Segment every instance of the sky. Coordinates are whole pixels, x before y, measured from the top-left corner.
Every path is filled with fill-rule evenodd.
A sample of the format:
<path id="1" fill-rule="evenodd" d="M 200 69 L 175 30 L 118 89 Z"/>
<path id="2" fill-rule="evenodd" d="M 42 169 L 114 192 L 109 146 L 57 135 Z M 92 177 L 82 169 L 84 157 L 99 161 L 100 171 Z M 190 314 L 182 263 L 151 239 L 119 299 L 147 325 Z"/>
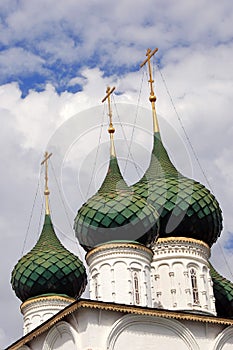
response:
<path id="1" fill-rule="evenodd" d="M 229 266 L 233 266 L 233 220 L 232 216 L 233 180 L 233 134 L 232 111 L 233 76 L 233 5 L 232 1 L 192 0 L 148 0 L 140 1 L 120 0 L 116 1 L 34 0 L 1 0 L 0 5 L 0 156 L 1 170 L 0 193 L 1 199 L 0 222 L 0 279 L 0 347 L 3 348 L 22 336 L 22 316 L 19 309 L 20 303 L 11 288 L 10 281 L 11 272 L 18 260 L 32 248 L 38 237 L 43 219 L 43 170 L 40 165 L 45 151 L 52 152 L 49 180 L 52 218 L 59 237 L 66 247 L 84 259 L 84 254 L 76 241 L 72 227 L 77 210 L 101 185 L 108 165 L 109 151 L 106 105 L 101 103 L 108 85 L 117 87 L 112 100 L 113 116 L 116 129 L 115 143 L 121 169 L 128 184 L 138 181 L 149 163 L 152 140 L 152 121 L 148 97 L 149 93 L 147 69 L 139 69 L 140 62 L 144 61 L 147 48 L 160 48 L 152 60 L 155 81 L 156 105 L 162 137 L 173 162 L 183 174 L 196 179 L 210 188 L 220 203 L 224 218 L 224 227 L 221 237 L 212 249 L 211 260 L 217 270 L 229 279 L 233 280 Z"/>

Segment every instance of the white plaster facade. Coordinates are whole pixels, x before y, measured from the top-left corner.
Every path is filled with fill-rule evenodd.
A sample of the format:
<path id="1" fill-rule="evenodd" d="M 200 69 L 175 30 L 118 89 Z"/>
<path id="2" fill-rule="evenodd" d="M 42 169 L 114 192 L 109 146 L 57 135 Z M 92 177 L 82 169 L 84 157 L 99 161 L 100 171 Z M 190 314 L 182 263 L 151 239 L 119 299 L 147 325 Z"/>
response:
<path id="1" fill-rule="evenodd" d="M 93 300 L 102 300 L 102 301 L 161 308 L 169 310 L 179 310 L 212 315 L 216 315 L 215 302 L 213 290 L 213 285 L 209 270 L 208 260 L 210 256 L 210 249 L 204 242 L 188 238 L 181 237 L 179 238 L 168 238 L 160 239 L 153 246 L 153 258 L 151 250 L 139 244 L 127 243 L 112 243 L 104 244 L 90 251 L 86 256 L 86 260 L 89 267 L 90 281 L 90 298 Z"/>
<path id="2" fill-rule="evenodd" d="M 29 341 L 28 344 L 17 349 L 24 350 L 111 350 L 140 350 L 144 349 L 149 350 L 159 349 L 168 350 L 233 350 L 233 326 L 225 325 L 209 322 L 203 322 L 196 320 L 180 320 L 164 317 L 143 315 L 143 310 L 139 309 L 141 314 L 133 314 L 117 311 L 112 311 L 95 308 L 81 308 L 66 316 L 64 319 L 59 321 L 44 332 Z"/>
<path id="3" fill-rule="evenodd" d="M 91 300 L 99 300 L 109 302 L 119 303 L 135 305 L 152 307 L 151 286 L 150 282 L 151 266 L 150 268 L 153 252 L 144 246 L 136 243 L 110 242 L 112 243 L 107 243 L 91 250 L 86 256 L 86 260 L 89 267 L 90 289 L 90 296 Z"/>
<path id="4" fill-rule="evenodd" d="M 204 242 L 188 238 L 181 237 L 159 239 L 152 247 L 154 253 L 151 265 L 151 273 L 152 299 L 153 305 L 169 310 L 180 310 L 198 313 L 203 313 L 212 315 L 216 315 L 215 300 L 213 290 L 213 285 L 209 270 L 208 260 L 210 256 L 210 249 Z"/>

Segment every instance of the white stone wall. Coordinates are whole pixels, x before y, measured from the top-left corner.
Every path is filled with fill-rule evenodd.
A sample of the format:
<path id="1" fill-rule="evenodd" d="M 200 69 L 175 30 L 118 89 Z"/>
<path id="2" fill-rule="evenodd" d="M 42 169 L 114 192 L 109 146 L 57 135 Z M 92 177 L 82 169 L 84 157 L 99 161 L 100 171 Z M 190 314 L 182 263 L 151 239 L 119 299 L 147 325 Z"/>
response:
<path id="1" fill-rule="evenodd" d="M 233 347 L 233 327 L 195 321 L 181 321 L 161 317 L 130 314 L 124 314 L 120 312 L 94 309 L 81 309 L 70 315 L 65 320 L 60 321 L 48 331 L 31 340 L 29 348 L 25 346 L 19 350 L 120 350 L 124 349 L 131 350 L 152 350 L 156 349 L 175 350 L 231 350 Z"/>
<path id="2" fill-rule="evenodd" d="M 150 265 L 153 254 L 151 250 L 142 245 L 134 243 L 114 243 L 104 244 L 90 251 L 86 256 L 86 260 L 89 267 L 90 283 L 90 299 L 97 300 L 134 305 L 147 306 L 152 306 L 150 276 Z"/>
<path id="3" fill-rule="evenodd" d="M 182 238 L 174 238 L 160 239 L 154 244 L 152 249 L 154 253 L 151 265 L 152 301 L 153 306 L 171 310 L 181 310 L 216 315 L 215 302 L 213 291 L 213 285 L 209 270 L 208 261 L 210 252 L 208 246 L 203 242 L 191 239 Z"/>

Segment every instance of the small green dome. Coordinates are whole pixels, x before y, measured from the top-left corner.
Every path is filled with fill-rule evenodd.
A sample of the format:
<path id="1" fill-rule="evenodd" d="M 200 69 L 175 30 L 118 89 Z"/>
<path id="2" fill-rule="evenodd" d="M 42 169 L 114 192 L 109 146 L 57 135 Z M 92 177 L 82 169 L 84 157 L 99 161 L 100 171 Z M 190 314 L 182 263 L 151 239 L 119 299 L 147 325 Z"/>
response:
<path id="1" fill-rule="evenodd" d="M 12 273 L 11 282 L 13 288 L 18 298 L 24 301 L 30 298 L 45 294 L 64 294 L 70 297 L 75 298 L 79 297 L 85 289 L 87 282 L 87 278 L 84 265 L 82 263 L 78 258 L 64 247 L 56 236 L 51 220 L 50 215 L 45 215 L 45 219 L 42 232 L 38 241 L 33 249 L 19 260 Z"/>
<path id="2" fill-rule="evenodd" d="M 149 246 L 156 238 L 158 229 L 156 224 L 158 215 L 154 208 L 141 198 L 131 191 L 123 179 L 118 166 L 116 157 L 111 156 L 110 163 L 107 175 L 99 191 L 86 202 L 80 209 L 75 219 L 74 226 L 77 238 L 84 249 L 89 250 L 98 245 L 107 242 L 115 240 L 127 240 L 136 241 Z"/>
<path id="3" fill-rule="evenodd" d="M 154 135 L 154 146 L 149 167 L 142 179 L 132 187 L 135 193 L 147 200 L 156 210 L 159 214 L 159 237 L 182 236 L 202 240 L 210 246 L 216 241 L 220 234 L 222 229 L 222 217 L 221 210 L 217 201 L 207 188 L 201 184 L 180 174 L 172 164 L 161 140 L 160 133 L 156 132 Z"/>
<path id="4" fill-rule="evenodd" d="M 215 298 L 215 302 L 217 314 L 220 317 L 228 317 L 233 318 L 233 283 L 228 280 L 219 274 L 210 263 L 210 273 L 212 278 L 213 284 L 213 289 Z"/>

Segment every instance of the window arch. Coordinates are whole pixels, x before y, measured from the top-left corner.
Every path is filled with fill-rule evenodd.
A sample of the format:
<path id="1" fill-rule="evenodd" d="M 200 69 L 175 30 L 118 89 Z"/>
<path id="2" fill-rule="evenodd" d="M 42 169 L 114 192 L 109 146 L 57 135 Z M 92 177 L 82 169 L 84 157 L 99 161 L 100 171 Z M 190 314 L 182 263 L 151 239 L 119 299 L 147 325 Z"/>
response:
<path id="1" fill-rule="evenodd" d="M 140 303 L 140 290 L 139 283 L 138 272 L 134 271 L 133 274 L 133 284 L 134 294 L 134 298 L 135 304 L 139 305 Z"/>
<path id="2" fill-rule="evenodd" d="M 45 338 L 42 350 L 61 349 L 66 348 L 70 348 L 68 349 L 73 350 L 77 349 L 77 336 L 75 331 L 71 325 L 68 322 L 64 321 L 60 321 L 52 327 Z"/>
<path id="3" fill-rule="evenodd" d="M 97 301 L 98 299 L 98 276 L 97 273 L 94 277 L 93 275 L 93 289 L 94 295 Z"/>
<path id="4" fill-rule="evenodd" d="M 193 267 L 191 267 L 190 270 L 190 274 L 191 284 L 192 290 L 193 302 L 195 305 L 199 305 L 200 304 L 199 297 L 198 287 L 197 280 L 197 276 L 196 269 Z"/>
<path id="5" fill-rule="evenodd" d="M 139 315 L 124 315 L 114 323 L 107 340 L 106 349 L 113 350 L 117 347 L 119 341 L 122 334 L 129 329 L 137 329 L 138 325 L 142 330 L 142 327 L 145 327 L 145 342 L 147 338 L 146 336 L 149 327 L 154 327 L 153 334 L 157 333 L 161 326 L 165 329 L 167 334 L 170 333 L 173 340 L 170 342 L 174 342 L 174 335 L 176 340 L 180 339 L 186 345 L 185 349 L 199 350 L 199 346 L 196 341 L 195 337 L 191 331 L 188 328 L 178 321 L 169 319 L 164 319 L 160 317 Z M 131 350 L 134 346 L 130 343 L 129 347 Z M 129 332 L 129 336 L 133 334 L 133 338 L 135 336 L 134 333 Z M 165 337 L 168 339 L 170 337 Z M 173 348 L 177 345 L 175 344 Z"/>

